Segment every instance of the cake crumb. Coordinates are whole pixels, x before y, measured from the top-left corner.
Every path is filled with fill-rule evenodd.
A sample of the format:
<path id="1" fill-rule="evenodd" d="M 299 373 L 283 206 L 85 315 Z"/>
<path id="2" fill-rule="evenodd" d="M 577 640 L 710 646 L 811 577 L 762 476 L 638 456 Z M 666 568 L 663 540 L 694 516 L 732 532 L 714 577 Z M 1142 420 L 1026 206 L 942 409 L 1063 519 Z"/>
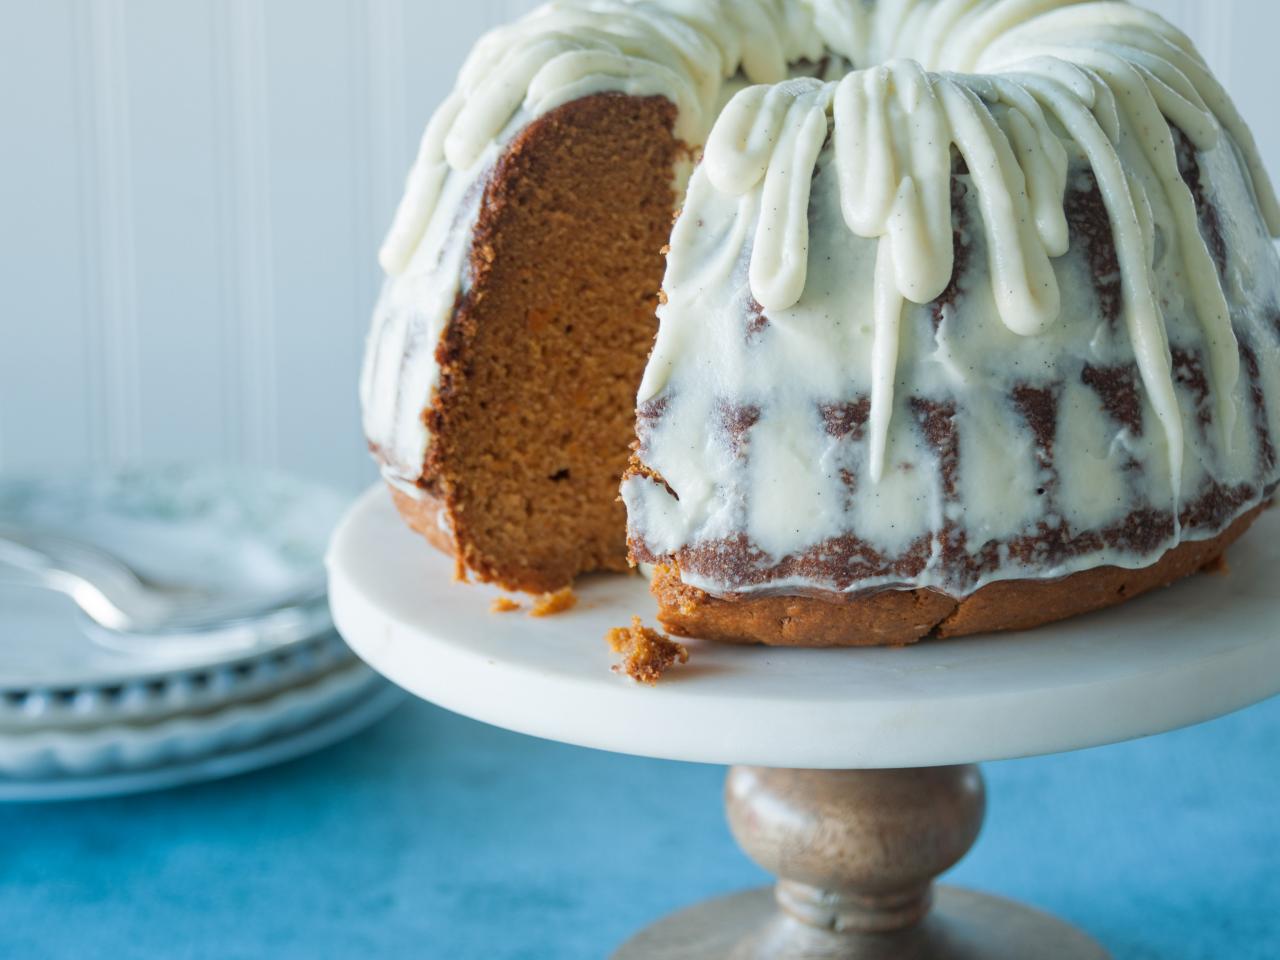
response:
<path id="1" fill-rule="evenodd" d="M 573 608 L 577 603 L 577 598 L 570 586 L 551 593 L 545 593 L 535 600 L 530 611 L 530 616 L 541 617 L 558 614 Z"/>
<path id="2" fill-rule="evenodd" d="M 491 613 L 503 613 L 512 612 L 521 609 L 521 605 L 518 601 L 506 596 L 499 596 L 492 603 L 490 609 Z"/>
<path id="3" fill-rule="evenodd" d="M 613 628 L 605 635 L 612 651 L 626 655 L 622 663 L 613 666 L 614 672 L 624 673 L 636 681 L 655 686 L 668 669 L 677 662 L 684 664 L 688 662 L 689 654 L 685 646 L 672 640 L 666 635 L 643 625 L 641 617 L 633 617 L 631 626 Z"/>

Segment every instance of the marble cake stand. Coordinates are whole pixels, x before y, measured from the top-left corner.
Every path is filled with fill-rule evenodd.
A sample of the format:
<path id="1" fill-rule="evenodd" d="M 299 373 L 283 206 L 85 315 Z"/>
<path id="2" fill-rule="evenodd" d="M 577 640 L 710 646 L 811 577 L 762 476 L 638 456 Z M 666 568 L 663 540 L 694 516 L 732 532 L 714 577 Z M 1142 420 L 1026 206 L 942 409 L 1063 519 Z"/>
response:
<path id="1" fill-rule="evenodd" d="M 612 673 L 603 634 L 638 613 L 652 621 L 654 605 L 638 577 L 603 577 L 582 583 L 578 608 L 545 620 L 489 612 L 492 590 L 452 582 L 452 563 L 405 530 L 380 488 L 355 504 L 332 541 L 329 559 L 332 605 L 338 628 L 366 662 L 410 691 L 453 711 L 512 730 L 589 747 L 676 760 L 731 764 L 726 789 L 729 824 L 746 853 L 779 878 L 777 885 L 700 904 L 662 920 L 620 947 L 614 960 L 711 960 L 715 958 L 855 958 L 859 960 L 1097 960 L 1107 953 L 1086 935 L 1040 912 L 999 898 L 932 884 L 975 842 L 984 814 L 984 789 L 976 762 L 1059 752 L 1163 732 L 1225 714 L 1280 692 L 1280 633 L 1275 572 L 1280 566 L 1280 517 L 1272 512 L 1231 554 L 1231 576 L 1208 575 L 1109 612 L 1026 634 L 939 642 L 901 650 L 768 650 L 693 643 L 691 663 L 654 688 L 642 688 Z"/>

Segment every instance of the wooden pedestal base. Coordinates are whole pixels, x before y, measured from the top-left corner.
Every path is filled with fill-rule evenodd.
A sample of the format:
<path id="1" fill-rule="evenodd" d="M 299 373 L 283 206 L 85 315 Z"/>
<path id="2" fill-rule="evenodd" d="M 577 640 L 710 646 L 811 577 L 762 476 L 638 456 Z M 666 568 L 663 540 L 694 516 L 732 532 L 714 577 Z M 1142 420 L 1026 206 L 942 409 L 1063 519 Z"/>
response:
<path id="1" fill-rule="evenodd" d="M 710 901 L 677 913 L 642 931 L 615 954 L 614 960 L 1053 960 L 1107 960 L 1107 953 L 1089 937 L 1052 917 L 1003 899 L 957 889 L 934 887 L 933 879 L 956 863 L 976 841 L 985 809 L 983 781 L 976 765 L 899 770 L 829 771 L 732 767 L 725 787 L 729 823 L 739 844 L 755 861 L 779 878 L 776 886 Z"/>

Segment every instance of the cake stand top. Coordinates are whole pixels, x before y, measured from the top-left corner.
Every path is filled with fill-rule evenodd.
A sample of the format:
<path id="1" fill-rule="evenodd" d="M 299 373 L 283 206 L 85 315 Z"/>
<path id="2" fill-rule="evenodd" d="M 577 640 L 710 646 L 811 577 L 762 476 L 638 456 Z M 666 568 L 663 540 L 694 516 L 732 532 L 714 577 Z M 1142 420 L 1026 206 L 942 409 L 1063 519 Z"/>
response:
<path id="1" fill-rule="evenodd" d="M 452 560 L 436 552 L 402 525 L 383 488 L 364 493 L 335 533 L 329 556 L 331 598 L 336 624 L 353 648 L 374 668 L 413 693 L 463 715 L 534 736 L 636 755 L 701 762 L 803 768 L 885 768 L 973 762 L 1058 752 L 1159 733 L 1228 713 L 1280 692 L 1280 609 L 1276 572 L 1280 567 L 1280 515 L 1269 512 L 1232 552 L 1230 576 L 1205 575 L 1109 611 L 1024 633 L 930 642 L 904 649 L 773 649 L 690 642 L 691 663 L 673 669 L 657 687 L 642 687 L 612 672 L 605 632 L 638 614 L 653 624 L 656 606 L 639 576 L 599 576 L 579 584 L 580 605 L 571 611 L 543 619 L 489 612 L 496 590 L 454 582 Z"/>

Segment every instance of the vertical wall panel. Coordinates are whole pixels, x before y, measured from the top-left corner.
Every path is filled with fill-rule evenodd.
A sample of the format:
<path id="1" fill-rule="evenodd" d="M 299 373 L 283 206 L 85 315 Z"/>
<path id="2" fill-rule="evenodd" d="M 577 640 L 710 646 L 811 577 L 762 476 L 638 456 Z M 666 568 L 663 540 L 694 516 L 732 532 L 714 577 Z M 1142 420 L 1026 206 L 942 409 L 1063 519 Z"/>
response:
<path id="1" fill-rule="evenodd" d="M 224 400 L 224 385 L 233 372 L 222 346 L 231 317 L 223 300 L 223 238 L 219 234 L 220 145 L 215 115 L 215 82 L 212 31 L 215 0 L 129 0 L 126 19 L 135 240 L 137 271 L 138 388 L 142 455 L 153 458 L 223 459 L 236 454 L 237 433 Z"/>
<path id="2" fill-rule="evenodd" d="M 317 4 L 311 0 L 275 0 L 260 7 L 265 13 L 271 190 L 268 200 L 275 229 L 272 246 L 275 285 L 277 393 L 275 403 L 281 425 L 275 448 L 281 465 L 300 472 L 336 474 L 349 481 L 365 475 L 366 461 L 359 425 L 356 388 L 365 324 L 374 293 L 369 265 L 376 252 L 367 248 L 359 210 L 368 190 L 358 174 L 356 159 L 363 147 L 367 102 L 358 102 L 353 87 L 357 53 L 366 43 L 362 33 L 353 29 L 352 1 Z"/>
<path id="3" fill-rule="evenodd" d="M 91 293 L 85 343 L 90 353 L 90 449 L 95 459 L 117 462 L 133 459 L 141 452 L 141 413 L 133 179 L 125 0 L 88 0 L 76 5 L 75 54 L 80 85 L 77 98 L 80 120 L 78 148 L 82 159 L 82 211 L 87 229 L 87 280 Z"/>
<path id="4" fill-rule="evenodd" d="M 44 0 L 22 5 L 20 22 L 15 23 L 18 4 L 0 14 L 0 165 L 0 427 L 0 470 L 21 471 L 76 465 L 88 461 L 91 451 L 91 422 L 89 402 L 90 354 L 85 342 L 85 327 L 91 312 L 82 269 L 93 258 L 81 212 L 81 174 L 78 132 L 75 12 L 71 0 Z"/>
<path id="5" fill-rule="evenodd" d="M 234 447 L 238 460 L 268 466 L 277 463 L 280 428 L 277 405 L 277 284 L 272 201 L 275 187 L 271 162 L 267 29 L 263 4 L 258 0 L 217 0 L 211 34 L 214 51 L 214 72 L 219 110 L 213 120 L 218 141 L 222 294 L 221 309 L 226 313 L 222 353 L 228 374 L 224 389 L 224 409 L 235 430 Z"/>
<path id="6" fill-rule="evenodd" d="M 410 159 L 416 151 L 417 138 L 412 136 L 406 124 L 408 108 L 406 0 L 364 0 L 362 7 L 366 32 L 364 58 L 367 128 L 370 148 L 365 216 L 366 240 L 370 249 L 376 248 L 399 200 Z M 375 286 L 381 277 L 376 262 L 369 264 Z"/>
<path id="7" fill-rule="evenodd" d="M 82 130 L 81 149 L 88 162 L 84 208 L 90 225 L 90 282 L 93 293 L 88 339 L 95 368 L 91 445 L 97 457 L 115 463 L 133 460 L 141 452 L 142 406 L 139 385 L 137 259 L 133 214 L 133 146 L 129 115 L 129 71 L 124 0 L 90 0 L 79 8 L 77 63 L 88 66 L 87 74 L 82 71 L 79 99 L 89 122 Z"/>
<path id="8" fill-rule="evenodd" d="M 406 0 L 364 0 L 366 35 L 365 67 L 367 74 L 368 133 L 370 144 L 367 200 L 364 211 L 366 249 L 374 250 L 379 246 L 400 198 L 408 168 L 417 149 L 418 135 L 408 127 L 408 49 Z M 381 274 L 375 261 L 369 260 L 370 286 L 380 285 Z"/>

